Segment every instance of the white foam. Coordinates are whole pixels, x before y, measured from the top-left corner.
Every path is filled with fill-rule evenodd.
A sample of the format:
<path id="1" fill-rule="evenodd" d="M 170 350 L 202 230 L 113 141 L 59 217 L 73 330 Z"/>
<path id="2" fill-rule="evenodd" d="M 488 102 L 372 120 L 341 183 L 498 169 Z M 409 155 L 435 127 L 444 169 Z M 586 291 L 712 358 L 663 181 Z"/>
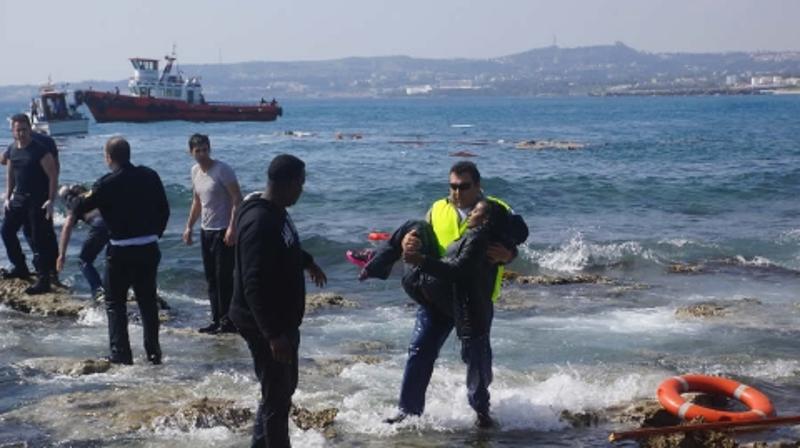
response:
<path id="1" fill-rule="evenodd" d="M 792 359 L 778 359 L 774 360 L 756 360 L 751 364 L 743 365 L 733 369 L 729 366 L 722 367 L 722 371 L 717 373 L 734 374 L 743 376 L 768 380 L 775 380 L 783 378 L 795 378 L 800 372 L 800 361 Z"/>
<path id="2" fill-rule="evenodd" d="M 534 316 L 516 321 L 512 324 L 517 327 L 546 329 L 553 331 L 563 331 L 578 335 L 603 335 L 611 333 L 618 334 L 687 334 L 701 332 L 704 326 L 700 323 L 676 319 L 674 308 L 668 307 L 658 307 L 656 308 L 634 309 L 618 309 L 590 315 L 554 316 Z"/>
<path id="3" fill-rule="evenodd" d="M 107 325 L 107 315 L 104 309 L 100 306 L 88 306 L 79 311 L 77 323 L 80 325 L 94 327 Z"/>
<path id="4" fill-rule="evenodd" d="M 586 242 L 582 234 L 578 232 L 565 244 L 555 249 L 540 251 L 531 249 L 525 246 L 522 252 L 530 259 L 546 269 L 563 272 L 576 272 L 592 266 L 605 266 L 614 264 L 621 261 L 626 257 L 635 256 L 658 262 L 658 257 L 649 250 L 643 248 L 638 242 L 630 241 L 616 243 L 598 244 Z"/>
<path id="5" fill-rule="evenodd" d="M 544 431 L 559 430 L 568 426 L 558 418 L 562 410 L 577 412 L 600 409 L 626 403 L 652 394 L 660 380 L 664 378 L 664 373 L 610 373 L 601 366 L 561 369 L 545 376 L 533 373 L 522 374 L 501 368 L 494 368 L 494 381 L 490 388 L 493 415 L 504 430 L 529 429 Z M 474 411 L 468 406 L 464 382 L 465 368 L 461 363 L 438 363 L 426 395 L 427 401 L 424 416 L 409 418 L 397 425 L 381 425 L 376 423 L 396 412 L 396 402 L 402 375 L 402 361 L 378 366 L 360 365 L 353 366 L 342 372 L 342 376 L 359 384 L 363 389 L 344 397 L 336 422 L 349 432 L 363 433 L 384 437 L 409 429 L 444 431 L 456 431 L 470 428 L 474 420 Z"/>
<path id="6" fill-rule="evenodd" d="M 472 124 L 452 124 L 451 127 L 454 128 L 471 128 L 475 126 Z"/>
<path id="7" fill-rule="evenodd" d="M 736 262 L 741 265 L 748 266 L 763 267 L 776 266 L 776 264 L 771 260 L 765 257 L 759 256 L 755 256 L 749 260 L 744 257 L 745 256 L 737 255 L 733 258 L 735 258 Z"/>

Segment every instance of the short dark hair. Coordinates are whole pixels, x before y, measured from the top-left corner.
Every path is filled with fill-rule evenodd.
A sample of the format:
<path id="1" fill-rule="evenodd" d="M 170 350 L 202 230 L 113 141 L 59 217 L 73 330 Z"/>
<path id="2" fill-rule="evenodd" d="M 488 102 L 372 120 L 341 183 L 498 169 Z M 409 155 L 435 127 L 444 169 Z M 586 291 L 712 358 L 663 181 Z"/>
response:
<path id="1" fill-rule="evenodd" d="M 474 162 L 468 161 L 459 161 L 452 166 L 449 172 L 454 173 L 458 175 L 470 174 L 472 181 L 476 184 L 480 184 L 480 174 L 477 167 Z"/>
<path id="2" fill-rule="evenodd" d="M 10 119 L 11 124 L 16 123 L 26 123 L 29 127 L 31 124 L 30 119 L 27 114 L 22 113 L 18 113 L 13 115 Z"/>
<path id="3" fill-rule="evenodd" d="M 288 154 L 281 154 L 272 159 L 267 171 L 269 181 L 273 183 L 284 184 L 301 177 L 305 168 L 305 163 L 300 159 L 295 156 Z"/>
<path id="4" fill-rule="evenodd" d="M 191 150 L 199 146 L 204 144 L 210 147 L 210 141 L 208 136 L 204 134 L 196 133 L 190 137 L 188 143 L 190 151 Z"/>
<path id="5" fill-rule="evenodd" d="M 112 137 L 106 142 L 105 151 L 111 160 L 119 164 L 127 164 L 130 160 L 130 144 L 122 137 Z"/>

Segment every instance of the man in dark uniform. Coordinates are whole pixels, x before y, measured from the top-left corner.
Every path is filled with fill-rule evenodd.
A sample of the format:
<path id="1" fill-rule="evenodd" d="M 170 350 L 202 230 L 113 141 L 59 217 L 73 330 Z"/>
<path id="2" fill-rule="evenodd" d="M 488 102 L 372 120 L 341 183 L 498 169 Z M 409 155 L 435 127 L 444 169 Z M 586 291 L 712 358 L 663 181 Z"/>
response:
<path id="1" fill-rule="evenodd" d="M 40 140 L 33 138 L 29 119 L 24 113 L 12 116 L 12 130 L 15 140 L 8 153 L 7 165 L 8 169 L 5 208 L 5 217 L 2 228 L 2 236 L 8 256 L 14 268 L 3 275 L 8 278 L 28 278 L 29 272 L 17 235 L 20 227 L 27 226 L 31 232 L 29 242 L 33 252 L 38 255 L 33 260 L 39 274 L 36 283 L 25 291 L 29 294 L 38 294 L 50 291 L 50 273 L 55 271 L 56 248 L 55 235 L 52 225 L 53 207 L 58 180 L 58 170 L 57 163 L 50 151 Z"/>
<path id="2" fill-rule="evenodd" d="M 56 168 L 56 172 L 60 177 L 60 163 L 57 145 L 54 139 L 45 134 L 33 131 L 30 135 L 34 141 L 44 146 L 53 157 L 55 161 Z M 39 253 L 32 239 L 31 227 L 27 219 L 23 224 L 23 234 L 27 242 L 33 253 L 33 263 L 35 267 L 39 265 Z M 46 235 L 46 242 L 51 246 L 47 249 L 54 253 L 58 253 L 57 242 L 53 226 L 49 225 L 46 230 L 52 235 Z M 10 158 L 11 152 L 16 143 L 12 142 L 0 156 L 0 164 L 5 166 Z M 51 281 L 57 285 L 60 285 L 57 272 L 52 270 L 51 275 Z"/>
<path id="3" fill-rule="evenodd" d="M 109 359 L 112 363 L 133 364 L 127 327 L 128 322 L 126 305 L 128 289 L 133 287 L 142 319 L 144 343 L 148 361 L 160 365 L 162 354 L 160 349 L 158 333 L 159 325 L 156 292 L 157 269 L 161 257 L 157 240 L 163 235 L 169 216 L 169 206 L 161 179 L 155 171 L 143 166 L 135 166 L 130 163 L 130 144 L 123 137 L 113 137 L 105 144 L 105 160 L 112 172 L 100 178 L 89 193 L 80 199 L 72 212 L 79 217 L 93 209 L 99 210 L 108 228 L 110 237 L 106 261 L 106 292 L 105 301 L 109 327 L 110 349 Z"/>
<path id="4" fill-rule="evenodd" d="M 297 157 L 281 153 L 269 165 L 267 190 L 264 194 L 249 198 L 242 203 L 236 218 L 236 233 L 234 281 L 234 294 L 228 315 L 247 343 L 252 355 L 256 374 L 261 384 L 262 397 L 256 417 L 251 447 L 285 448 L 290 446 L 288 431 L 289 410 L 298 379 L 298 350 L 300 339 L 299 328 L 305 311 L 305 283 L 303 271 L 308 270 L 312 280 L 321 288 L 327 281 L 325 274 L 313 260 L 312 256 L 302 249 L 297 231 L 286 209 L 295 203 L 301 195 L 305 178 L 305 164 Z"/>

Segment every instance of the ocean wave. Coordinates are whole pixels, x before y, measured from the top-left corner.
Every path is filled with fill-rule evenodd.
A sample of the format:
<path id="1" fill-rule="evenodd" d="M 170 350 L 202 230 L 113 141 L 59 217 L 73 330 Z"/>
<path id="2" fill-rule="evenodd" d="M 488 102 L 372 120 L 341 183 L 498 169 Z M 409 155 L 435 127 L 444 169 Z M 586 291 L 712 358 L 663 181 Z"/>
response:
<path id="1" fill-rule="evenodd" d="M 522 374 L 500 367 L 494 367 L 495 379 L 491 387 L 493 416 L 504 430 L 516 430 L 559 431 L 569 426 L 559 418 L 563 410 L 577 412 L 602 409 L 630 402 L 639 398 L 650 396 L 664 375 L 659 372 L 628 373 L 612 372 L 605 366 L 568 366 L 546 375 L 539 373 Z M 363 389 L 344 398 L 337 421 L 351 431 L 385 437 L 410 429 L 446 432 L 463 430 L 472 427 L 474 412 L 468 405 L 464 389 L 464 367 L 460 364 L 438 365 L 427 393 L 425 413 L 419 417 L 412 417 L 397 425 L 376 425 L 375 422 L 395 412 L 394 403 L 402 374 L 402 362 L 394 365 L 355 365 L 343 371 L 342 376 L 357 382 Z M 387 384 L 397 385 L 387 388 Z"/>
<path id="2" fill-rule="evenodd" d="M 90 307 L 86 307 L 79 311 L 78 317 L 77 321 L 78 325 L 94 327 L 99 326 L 105 326 L 107 323 L 107 315 L 102 306 L 91 306 Z"/>
<path id="3" fill-rule="evenodd" d="M 577 233 L 566 243 L 560 247 L 541 250 L 532 249 L 528 246 L 523 246 L 523 254 L 529 260 L 548 270 L 571 273 L 592 268 L 598 268 L 611 267 L 632 262 L 637 259 L 658 262 L 658 257 L 652 250 L 644 248 L 638 241 L 628 241 L 616 243 L 592 243 L 586 241 L 581 233 Z"/>

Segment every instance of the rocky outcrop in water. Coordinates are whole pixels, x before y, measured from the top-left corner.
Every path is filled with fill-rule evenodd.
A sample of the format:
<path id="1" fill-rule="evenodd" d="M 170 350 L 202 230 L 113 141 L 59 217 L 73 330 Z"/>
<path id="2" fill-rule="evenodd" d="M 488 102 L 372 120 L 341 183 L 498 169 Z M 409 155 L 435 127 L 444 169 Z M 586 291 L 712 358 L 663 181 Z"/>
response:
<path id="1" fill-rule="evenodd" d="M 503 277 L 505 281 L 512 281 L 518 284 L 545 285 L 548 286 L 557 285 L 590 283 L 593 284 L 613 284 L 613 280 L 594 274 L 577 274 L 565 276 L 537 275 L 525 275 L 512 271 L 505 271 Z"/>
<path id="2" fill-rule="evenodd" d="M 153 427 L 166 427 L 173 428 L 188 432 L 196 428 L 209 428 L 222 426 L 232 430 L 243 428 L 250 424 L 253 419 L 253 413 L 250 408 L 236 406 L 232 400 L 204 397 L 181 406 L 172 414 L 155 418 L 147 425 Z"/>
<path id="3" fill-rule="evenodd" d="M 331 307 L 345 308 L 356 307 L 356 303 L 338 294 L 330 293 L 321 293 L 317 294 L 311 294 L 306 296 L 306 312 L 314 312 L 322 308 L 333 308 Z"/>
<path id="4" fill-rule="evenodd" d="M 74 299 L 69 289 L 62 287 L 54 287 L 51 293 L 36 295 L 29 295 L 25 293 L 25 289 L 32 285 L 28 281 L 16 279 L 0 279 L 0 302 L 15 310 L 25 313 L 48 316 L 58 316 L 77 317 L 81 310 L 91 305 L 89 301 Z"/>
<path id="5" fill-rule="evenodd" d="M 107 359 L 80 359 L 64 357 L 45 357 L 28 359 L 16 364 L 16 366 L 32 373 L 40 372 L 47 374 L 74 376 L 80 376 L 106 372 L 112 368 L 112 364 Z"/>
<path id="6" fill-rule="evenodd" d="M 518 149 L 535 150 L 555 149 L 560 150 L 575 150 L 584 148 L 585 144 L 577 142 L 571 141 L 545 140 L 528 140 L 517 143 L 514 147 Z"/>
<path id="7" fill-rule="evenodd" d="M 291 410 L 290 416 L 297 427 L 303 430 L 316 429 L 322 431 L 326 438 L 332 438 L 337 434 L 333 428 L 335 418 L 338 413 L 338 408 L 328 408 L 317 411 L 312 411 L 302 407 L 294 405 Z"/>
<path id="8" fill-rule="evenodd" d="M 676 263 L 672 263 L 667 268 L 667 272 L 677 274 L 691 274 L 703 272 L 705 270 L 705 266 L 701 264 L 692 264 Z"/>
<path id="9" fill-rule="evenodd" d="M 761 305 L 761 301 L 754 298 L 746 298 L 742 299 L 722 302 L 713 301 L 697 303 L 678 308 L 675 313 L 677 317 L 684 318 L 701 318 L 705 319 L 726 317 L 737 312 L 749 307 Z"/>

